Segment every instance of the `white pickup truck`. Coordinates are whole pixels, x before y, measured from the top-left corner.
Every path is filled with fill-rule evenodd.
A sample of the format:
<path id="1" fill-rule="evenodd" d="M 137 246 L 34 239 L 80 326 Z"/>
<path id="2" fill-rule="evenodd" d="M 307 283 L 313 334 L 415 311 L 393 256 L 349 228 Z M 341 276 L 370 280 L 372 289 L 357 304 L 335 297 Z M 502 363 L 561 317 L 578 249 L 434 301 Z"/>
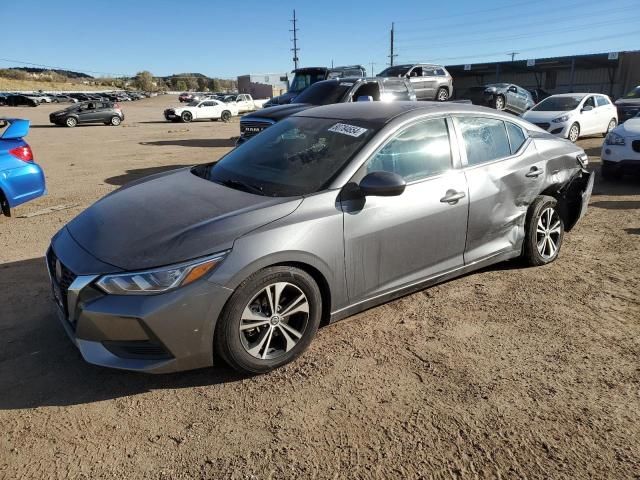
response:
<path id="1" fill-rule="evenodd" d="M 239 113 L 243 113 L 250 112 L 260 109 L 270 99 L 266 99 L 268 98 L 257 100 L 252 98 L 251 94 L 238 94 L 234 95 L 228 95 L 224 97 L 222 101 L 226 103 L 234 103 L 237 105 Z"/>
<path id="2" fill-rule="evenodd" d="M 175 107 L 164 110 L 164 118 L 169 121 L 181 121 L 187 123 L 193 120 L 221 120 L 225 122 L 230 121 L 231 117 L 239 114 L 238 108 L 235 103 L 226 103 L 213 99 L 206 98 L 203 100 L 197 100 L 189 102 L 186 106 Z"/>

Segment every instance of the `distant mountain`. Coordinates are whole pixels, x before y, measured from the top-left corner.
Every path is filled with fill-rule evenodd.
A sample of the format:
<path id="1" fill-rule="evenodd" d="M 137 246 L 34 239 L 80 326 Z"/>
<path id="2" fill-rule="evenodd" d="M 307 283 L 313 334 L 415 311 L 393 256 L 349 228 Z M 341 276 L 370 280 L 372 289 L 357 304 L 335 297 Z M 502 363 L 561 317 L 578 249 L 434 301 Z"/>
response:
<path id="1" fill-rule="evenodd" d="M 69 78 L 82 78 L 91 79 L 95 77 L 83 73 L 74 71 L 55 69 L 49 69 L 30 67 L 13 67 L 9 70 L 17 70 L 24 71 L 30 73 L 40 73 L 53 71 L 54 72 Z"/>
<path id="2" fill-rule="evenodd" d="M 180 77 L 185 78 L 187 77 L 204 78 L 206 79 L 211 78 L 203 74 L 199 73 L 176 73 L 178 74 L 173 74 L 169 76 L 161 77 L 164 80 L 169 80 L 173 78 L 178 78 Z"/>

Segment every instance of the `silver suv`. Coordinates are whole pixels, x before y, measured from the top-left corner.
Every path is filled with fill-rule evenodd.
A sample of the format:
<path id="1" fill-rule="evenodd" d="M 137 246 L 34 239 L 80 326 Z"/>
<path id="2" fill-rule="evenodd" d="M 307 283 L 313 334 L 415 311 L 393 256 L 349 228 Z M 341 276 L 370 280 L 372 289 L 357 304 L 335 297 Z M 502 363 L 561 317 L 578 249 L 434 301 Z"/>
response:
<path id="1" fill-rule="evenodd" d="M 446 101 L 451 97 L 453 90 L 453 80 L 450 74 L 443 66 L 431 64 L 407 64 L 392 66 L 380 72 L 377 76 L 382 77 L 407 77 L 414 89 L 418 100 L 429 100 Z"/>

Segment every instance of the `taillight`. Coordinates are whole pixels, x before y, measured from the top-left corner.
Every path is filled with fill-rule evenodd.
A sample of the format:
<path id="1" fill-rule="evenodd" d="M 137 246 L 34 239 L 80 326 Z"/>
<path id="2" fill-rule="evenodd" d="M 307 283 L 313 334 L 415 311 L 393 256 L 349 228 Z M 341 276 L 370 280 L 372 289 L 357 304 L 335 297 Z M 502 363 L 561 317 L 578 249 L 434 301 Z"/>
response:
<path id="1" fill-rule="evenodd" d="M 30 146 L 26 145 L 27 146 L 21 146 L 10 150 L 9 153 L 15 157 L 25 162 L 33 162 L 33 154 Z"/>

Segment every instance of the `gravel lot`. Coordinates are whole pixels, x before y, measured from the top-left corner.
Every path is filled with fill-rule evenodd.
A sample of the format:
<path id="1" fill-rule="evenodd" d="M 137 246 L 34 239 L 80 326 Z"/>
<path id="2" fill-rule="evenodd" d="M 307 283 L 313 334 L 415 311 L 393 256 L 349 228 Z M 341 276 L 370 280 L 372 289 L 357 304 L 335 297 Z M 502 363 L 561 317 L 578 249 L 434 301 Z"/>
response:
<path id="1" fill-rule="evenodd" d="M 535 270 L 515 263 L 502 264 L 401 299 L 322 329 L 308 352 L 297 362 L 268 375 L 243 379 L 223 366 L 175 375 L 149 376 L 107 370 L 85 364 L 62 330 L 54 314 L 42 256 L 53 233 L 98 198 L 135 178 L 168 169 L 217 159 L 232 146 L 239 122 L 176 124 L 163 122 L 162 109 L 177 99 L 167 96 L 123 104 L 126 120 L 121 127 L 83 126 L 72 129 L 49 126 L 47 115 L 58 107 L 0 108 L 0 115 L 30 118 L 33 124 L 28 140 L 47 175 L 49 195 L 15 210 L 14 217 L 0 219 L 0 478 L 151 478 L 156 479 L 221 478 L 498 478 L 529 479 L 640 478 L 640 181 L 635 177 L 607 184 L 598 177 L 588 214 L 566 238 L 559 261 Z M 596 170 L 602 137 L 581 140 Z M 62 204 L 69 209 L 26 218 L 18 217 Z"/>

